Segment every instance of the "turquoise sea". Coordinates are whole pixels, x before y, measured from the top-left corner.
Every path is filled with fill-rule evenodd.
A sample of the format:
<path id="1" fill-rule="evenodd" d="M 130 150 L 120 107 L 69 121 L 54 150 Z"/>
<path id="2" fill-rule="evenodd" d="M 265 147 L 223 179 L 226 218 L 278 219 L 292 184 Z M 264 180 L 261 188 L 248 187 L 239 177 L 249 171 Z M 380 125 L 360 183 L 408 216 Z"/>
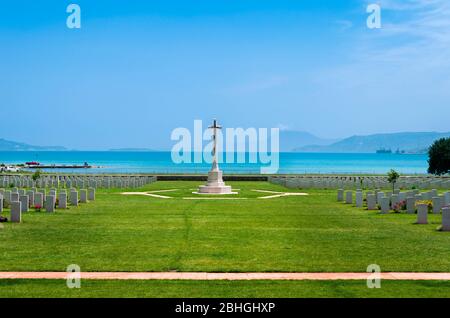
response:
<path id="1" fill-rule="evenodd" d="M 36 161 L 42 164 L 49 164 L 82 165 L 86 162 L 91 165 L 100 167 L 89 169 L 51 169 L 47 171 L 85 174 L 86 173 L 188 173 L 206 173 L 209 169 L 211 164 L 205 163 L 200 164 L 192 163 L 175 164 L 172 161 L 170 152 L 127 152 L 99 151 L 27 152 L 13 152 L 0 152 L 0 163 L 11 164 L 17 164 L 32 161 Z M 371 173 L 384 174 L 390 169 L 395 169 L 402 173 L 415 174 L 426 174 L 427 166 L 427 154 L 353 154 L 311 153 L 280 153 L 278 173 L 283 174 L 318 173 Z M 261 164 L 237 163 L 231 164 L 223 163 L 219 165 L 226 174 L 260 174 Z"/>

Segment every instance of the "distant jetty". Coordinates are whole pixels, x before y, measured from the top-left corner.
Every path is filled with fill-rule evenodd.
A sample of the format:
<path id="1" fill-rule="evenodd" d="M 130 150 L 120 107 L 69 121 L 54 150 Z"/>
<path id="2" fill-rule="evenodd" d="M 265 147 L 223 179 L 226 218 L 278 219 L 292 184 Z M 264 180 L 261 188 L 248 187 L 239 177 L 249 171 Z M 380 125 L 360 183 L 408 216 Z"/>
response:
<path id="1" fill-rule="evenodd" d="M 83 165 L 72 164 L 74 165 L 58 164 L 42 164 L 35 162 L 27 162 L 23 167 L 23 168 L 36 169 L 81 169 L 100 168 L 95 166 L 89 165 L 88 163 L 84 163 Z"/>
<path id="2" fill-rule="evenodd" d="M 83 165 L 59 165 L 53 164 L 55 165 L 40 165 L 26 166 L 23 168 L 40 169 L 79 169 L 94 168 L 94 166 L 88 165 L 87 166 Z"/>

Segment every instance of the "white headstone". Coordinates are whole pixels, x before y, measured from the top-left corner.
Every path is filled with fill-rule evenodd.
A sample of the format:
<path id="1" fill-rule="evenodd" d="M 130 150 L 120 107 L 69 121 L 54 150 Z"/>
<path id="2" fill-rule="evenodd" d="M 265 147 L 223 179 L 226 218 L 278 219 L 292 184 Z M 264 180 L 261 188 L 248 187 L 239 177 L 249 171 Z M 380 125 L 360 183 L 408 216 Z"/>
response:
<path id="1" fill-rule="evenodd" d="M 87 203 L 87 190 L 85 189 L 81 189 L 80 192 L 80 202 L 83 203 Z"/>
<path id="2" fill-rule="evenodd" d="M 417 207 L 417 224 L 428 224 L 428 205 L 426 204 L 418 204 Z"/>
<path id="3" fill-rule="evenodd" d="M 19 200 L 21 203 L 21 212 L 28 212 L 29 210 L 29 199 L 28 195 L 20 195 Z"/>
<path id="4" fill-rule="evenodd" d="M 50 194 L 46 196 L 45 203 L 45 210 L 48 212 L 54 212 L 55 206 L 55 196 Z"/>
<path id="5" fill-rule="evenodd" d="M 10 190 L 6 190 L 4 193 L 4 201 L 9 204 L 11 203 L 11 192 Z"/>
<path id="6" fill-rule="evenodd" d="M 363 205 L 363 193 L 361 191 L 357 191 L 359 192 L 356 192 L 355 199 L 356 207 L 362 207 Z"/>
<path id="7" fill-rule="evenodd" d="M 70 195 L 70 204 L 74 206 L 78 206 L 78 192 L 73 190 L 71 190 Z"/>
<path id="8" fill-rule="evenodd" d="M 446 206 L 450 206 L 450 192 L 446 192 L 445 194 L 444 192 L 444 205 Z"/>
<path id="9" fill-rule="evenodd" d="M 33 206 L 34 202 L 34 198 L 35 194 L 32 190 L 28 190 L 30 191 L 27 191 L 27 193 L 29 200 L 28 205 L 29 207 Z"/>
<path id="10" fill-rule="evenodd" d="M 450 207 L 444 207 L 442 210 L 442 226 L 441 230 L 444 231 L 450 231 Z"/>
<path id="11" fill-rule="evenodd" d="M 382 214 L 386 214 L 389 213 L 389 205 L 390 201 L 389 198 L 384 196 L 385 197 L 381 197 L 379 203 L 380 203 L 381 211 Z"/>
<path id="12" fill-rule="evenodd" d="M 379 203 L 381 202 L 381 197 L 382 199 L 385 195 L 384 192 L 379 191 L 379 192 L 376 193 L 376 202 Z"/>
<path id="13" fill-rule="evenodd" d="M 347 191 L 346 194 L 346 199 L 345 203 L 348 204 L 352 204 L 353 200 L 353 192 L 351 191 Z"/>
<path id="14" fill-rule="evenodd" d="M 34 206 L 37 207 L 43 208 L 43 194 L 40 192 L 36 192 L 34 200 Z"/>
<path id="15" fill-rule="evenodd" d="M 442 207 L 442 198 L 438 196 L 432 198 L 433 208 L 433 213 L 435 214 L 439 214 Z"/>
<path id="16" fill-rule="evenodd" d="M 18 192 L 12 192 L 11 195 L 11 202 L 18 202 L 19 200 L 19 196 Z"/>
<path id="17" fill-rule="evenodd" d="M 95 188 L 89 188 L 88 191 L 88 200 L 93 201 L 95 200 Z"/>
<path id="18" fill-rule="evenodd" d="M 337 199 L 339 203 L 340 202 L 344 201 L 344 190 L 342 189 L 338 189 Z"/>
<path id="19" fill-rule="evenodd" d="M 395 205 L 397 205 L 399 202 L 399 195 L 397 194 L 393 194 L 391 197 L 391 209 L 394 209 Z"/>
<path id="20" fill-rule="evenodd" d="M 371 193 L 367 195 L 367 204 L 368 210 L 376 210 L 377 208 L 376 209 L 375 195 Z"/>
<path id="21" fill-rule="evenodd" d="M 21 202 L 19 201 L 12 201 L 11 204 L 11 222 L 15 223 L 19 223 L 22 221 Z"/>
<path id="22" fill-rule="evenodd" d="M 430 200 L 432 199 L 431 194 L 430 192 L 425 192 L 420 195 L 422 195 L 422 199 L 425 200 Z"/>
<path id="23" fill-rule="evenodd" d="M 60 191 L 58 198 L 58 208 L 61 209 L 66 209 L 67 207 L 67 193 L 64 191 Z"/>
<path id="24" fill-rule="evenodd" d="M 410 214 L 414 214 L 415 212 L 415 205 L 416 199 L 413 197 L 407 197 L 406 200 L 407 213 Z"/>

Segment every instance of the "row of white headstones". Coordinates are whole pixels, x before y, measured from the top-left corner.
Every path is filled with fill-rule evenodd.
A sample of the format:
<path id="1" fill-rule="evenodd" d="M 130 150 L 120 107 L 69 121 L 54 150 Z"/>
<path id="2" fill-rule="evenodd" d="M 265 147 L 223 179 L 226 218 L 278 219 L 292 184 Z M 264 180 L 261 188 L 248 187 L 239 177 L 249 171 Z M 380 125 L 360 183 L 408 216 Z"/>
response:
<path id="1" fill-rule="evenodd" d="M 360 188 L 369 189 L 380 189 L 390 187 L 390 184 L 385 176 L 307 176 L 271 176 L 269 178 L 269 182 L 291 188 L 306 189 L 310 188 L 323 189 L 356 189 Z M 396 184 L 397 188 L 409 189 L 413 188 L 422 189 L 450 189 L 450 178 L 446 177 L 426 176 L 401 176 Z"/>
<path id="2" fill-rule="evenodd" d="M 11 186 L 22 188 L 31 188 L 35 187 L 42 188 L 52 187 L 57 188 L 100 188 L 137 188 L 156 181 L 156 176 L 90 176 L 68 175 L 59 176 L 57 175 L 43 175 L 36 181 L 32 179 L 31 175 L 10 175 L 8 176 L 0 176 L 0 188 L 6 188 Z"/>
<path id="3" fill-rule="evenodd" d="M 425 203 L 417 203 L 417 201 L 432 201 L 434 215 L 442 213 L 442 231 L 450 231 L 450 190 L 439 196 L 437 189 L 433 189 L 433 190 L 422 193 L 418 190 L 414 190 L 406 192 L 401 192 L 395 189 L 394 193 L 388 192 L 387 193 L 377 190 L 373 192 L 371 191 L 366 192 L 366 202 L 368 210 L 378 210 L 378 204 L 382 214 L 387 214 L 390 210 L 394 210 L 397 205 L 403 201 L 406 203 L 406 212 L 409 214 L 413 214 L 417 212 L 417 224 L 428 224 L 428 214 L 429 206 Z M 355 207 L 363 207 L 364 197 L 363 199 L 363 190 L 356 190 L 355 195 L 355 202 L 353 199 L 353 191 L 346 191 L 343 189 L 338 189 L 337 200 L 349 204 L 355 203 Z"/>
<path id="4" fill-rule="evenodd" d="M 66 190 L 60 189 L 58 194 L 57 189 L 50 189 L 48 193 L 46 193 L 46 189 L 39 189 L 33 188 L 29 190 L 14 188 L 10 190 L 0 189 L 0 212 L 3 212 L 4 202 L 10 206 L 11 216 L 11 222 L 18 223 L 22 222 L 22 213 L 29 212 L 30 208 L 41 209 L 45 209 L 46 212 L 55 212 L 55 209 L 68 209 L 68 203 L 72 206 L 77 206 L 81 203 L 85 203 L 95 200 L 95 189 L 93 188 L 78 190 L 72 187 L 69 191 L 69 196 Z"/>

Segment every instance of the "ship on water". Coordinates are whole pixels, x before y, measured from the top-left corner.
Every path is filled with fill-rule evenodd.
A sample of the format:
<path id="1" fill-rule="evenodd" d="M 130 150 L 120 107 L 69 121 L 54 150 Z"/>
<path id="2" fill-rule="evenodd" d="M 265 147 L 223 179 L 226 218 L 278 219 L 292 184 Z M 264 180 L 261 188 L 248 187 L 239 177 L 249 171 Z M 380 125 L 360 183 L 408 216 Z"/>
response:
<path id="1" fill-rule="evenodd" d="M 375 153 L 380 154 L 391 154 L 392 152 L 392 150 L 390 149 L 381 148 L 375 151 L 377 152 Z"/>

